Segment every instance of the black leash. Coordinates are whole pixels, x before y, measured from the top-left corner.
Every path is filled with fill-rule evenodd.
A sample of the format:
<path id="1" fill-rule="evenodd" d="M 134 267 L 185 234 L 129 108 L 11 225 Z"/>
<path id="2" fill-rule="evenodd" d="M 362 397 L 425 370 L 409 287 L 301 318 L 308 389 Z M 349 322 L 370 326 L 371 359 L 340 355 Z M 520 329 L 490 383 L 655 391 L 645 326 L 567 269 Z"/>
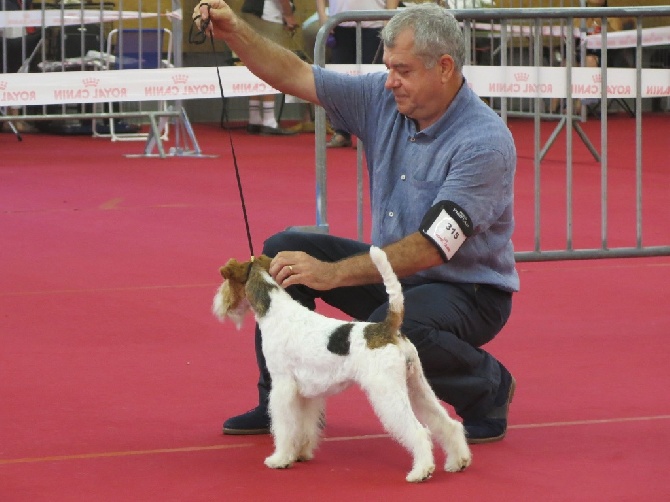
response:
<path id="1" fill-rule="evenodd" d="M 235 171 L 236 178 L 243 214 L 247 237 L 251 260 L 253 261 L 254 257 L 253 245 L 251 236 L 249 223 L 238 164 L 231 130 L 226 124 L 224 127 L 228 133 L 229 140 Z M 208 37 L 206 31 L 210 22 L 210 18 L 202 22 L 200 28 L 197 28 L 195 23 L 201 16 L 199 15 L 194 18 L 189 31 L 189 43 L 200 45 L 204 43 Z M 225 97 L 218 64 L 215 64 L 222 104 L 225 106 Z M 209 36 L 211 44 L 212 52 L 216 62 L 216 53 L 213 35 Z M 203 2 L 199 5 L 207 7 L 209 13 L 210 8 L 209 4 Z"/>

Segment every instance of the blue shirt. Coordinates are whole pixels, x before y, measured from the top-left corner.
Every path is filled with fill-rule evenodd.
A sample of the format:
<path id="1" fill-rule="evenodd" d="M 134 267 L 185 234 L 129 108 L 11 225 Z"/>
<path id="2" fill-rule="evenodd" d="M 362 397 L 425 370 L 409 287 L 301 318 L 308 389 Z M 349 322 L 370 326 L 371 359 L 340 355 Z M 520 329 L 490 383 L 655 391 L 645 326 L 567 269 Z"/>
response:
<path id="1" fill-rule="evenodd" d="M 519 283 L 511 237 L 514 229 L 513 198 L 516 152 L 512 135 L 503 121 L 464 83 L 442 118 L 421 132 L 414 121 L 398 112 L 393 93 L 384 88 L 387 74 L 383 72 L 355 76 L 334 72 L 314 65 L 317 94 L 334 127 L 348 130 L 363 141 L 369 175 L 372 218 L 371 242 L 378 246 L 388 245 L 418 231 L 423 217 L 430 207 L 441 201 L 454 201 L 469 215 L 474 227 L 473 233 L 448 262 L 403 279 L 407 283 L 413 284 L 433 281 L 490 284 L 506 291 L 518 291 Z"/>

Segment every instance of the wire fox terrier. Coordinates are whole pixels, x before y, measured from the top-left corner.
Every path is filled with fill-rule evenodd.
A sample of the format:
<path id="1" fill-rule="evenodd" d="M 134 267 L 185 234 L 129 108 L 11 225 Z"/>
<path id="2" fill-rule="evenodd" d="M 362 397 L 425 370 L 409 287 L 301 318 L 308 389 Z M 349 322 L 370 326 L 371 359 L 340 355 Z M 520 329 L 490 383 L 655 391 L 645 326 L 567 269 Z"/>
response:
<path id="1" fill-rule="evenodd" d="M 401 286 L 384 252 L 380 248 L 370 247 L 370 254 L 383 279 L 389 298 L 389 309 L 385 320 L 379 323 L 342 321 L 326 317 L 310 310 L 296 301 L 274 281 L 267 271 L 271 260 L 264 256 L 242 263 L 232 259 L 220 270 L 224 280 L 213 301 L 212 311 L 222 322 L 227 315 L 240 329 L 244 315 L 251 309 L 262 332 L 262 349 L 273 382 L 268 402 L 275 452 L 264 460 L 269 468 L 288 468 L 296 461 L 311 460 L 319 441 L 326 397 L 340 392 L 355 382 L 364 390 L 376 414 L 389 434 L 413 455 L 412 469 L 406 477 L 408 482 L 420 482 L 430 477 L 434 470 L 431 433 L 446 453 L 445 472 L 459 472 L 472 463 L 462 424 L 451 418 L 435 396 L 424 375 L 416 349 L 399 331 L 404 312 L 404 299 Z"/>

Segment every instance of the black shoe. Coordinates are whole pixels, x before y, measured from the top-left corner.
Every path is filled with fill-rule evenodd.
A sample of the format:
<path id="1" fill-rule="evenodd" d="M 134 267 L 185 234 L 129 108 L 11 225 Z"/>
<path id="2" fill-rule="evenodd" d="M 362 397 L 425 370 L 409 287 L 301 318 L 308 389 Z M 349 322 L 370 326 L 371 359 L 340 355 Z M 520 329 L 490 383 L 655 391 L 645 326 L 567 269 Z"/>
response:
<path id="1" fill-rule="evenodd" d="M 465 429 L 468 443 L 473 444 L 488 443 L 502 440 L 505 436 L 507 428 L 507 421 L 509 410 L 509 406 L 512 401 L 516 385 L 516 381 L 506 368 L 500 363 L 501 371 L 501 382 L 494 403 L 494 407 L 485 417 L 478 419 L 464 420 L 463 424 Z"/>
<path id="2" fill-rule="evenodd" d="M 297 134 L 297 131 L 287 130 L 289 129 L 284 129 L 280 127 L 260 126 L 260 135 L 273 135 L 288 136 Z"/>
<path id="3" fill-rule="evenodd" d="M 246 129 L 247 133 L 252 134 L 260 134 L 261 132 L 261 126 L 257 124 L 247 124 Z"/>
<path id="4" fill-rule="evenodd" d="M 230 435 L 257 435 L 270 433 L 270 418 L 266 406 L 259 406 L 243 414 L 230 418 L 223 423 L 223 434 Z"/>
<path id="5" fill-rule="evenodd" d="M 352 146 L 352 140 L 350 136 L 348 137 L 340 133 L 336 132 L 331 138 L 331 140 L 327 143 L 326 148 L 343 148 Z"/>

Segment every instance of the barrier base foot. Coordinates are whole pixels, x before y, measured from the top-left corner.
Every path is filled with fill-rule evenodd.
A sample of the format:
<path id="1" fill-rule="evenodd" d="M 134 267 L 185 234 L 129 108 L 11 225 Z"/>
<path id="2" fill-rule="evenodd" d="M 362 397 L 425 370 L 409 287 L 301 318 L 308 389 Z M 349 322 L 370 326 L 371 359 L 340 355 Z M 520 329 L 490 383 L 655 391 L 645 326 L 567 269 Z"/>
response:
<path id="1" fill-rule="evenodd" d="M 325 234 L 329 233 L 329 224 L 320 224 L 322 225 L 306 226 L 290 226 L 286 228 L 286 230 L 295 231 L 309 232 L 314 233 L 320 233 Z"/>
<path id="2" fill-rule="evenodd" d="M 178 111 L 170 110 L 162 112 L 153 112 L 149 113 L 150 125 L 150 130 L 147 137 L 143 154 L 129 154 L 124 156 L 130 158 L 148 158 L 155 157 L 159 158 L 174 157 L 205 158 L 215 158 L 215 155 L 207 155 L 203 154 L 199 146 L 192 127 L 184 109 L 182 108 Z M 174 132 L 175 140 L 175 146 L 171 148 L 166 153 L 163 143 L 161 133 L 170 118 L 173 118 L 175 122 Z"/>

